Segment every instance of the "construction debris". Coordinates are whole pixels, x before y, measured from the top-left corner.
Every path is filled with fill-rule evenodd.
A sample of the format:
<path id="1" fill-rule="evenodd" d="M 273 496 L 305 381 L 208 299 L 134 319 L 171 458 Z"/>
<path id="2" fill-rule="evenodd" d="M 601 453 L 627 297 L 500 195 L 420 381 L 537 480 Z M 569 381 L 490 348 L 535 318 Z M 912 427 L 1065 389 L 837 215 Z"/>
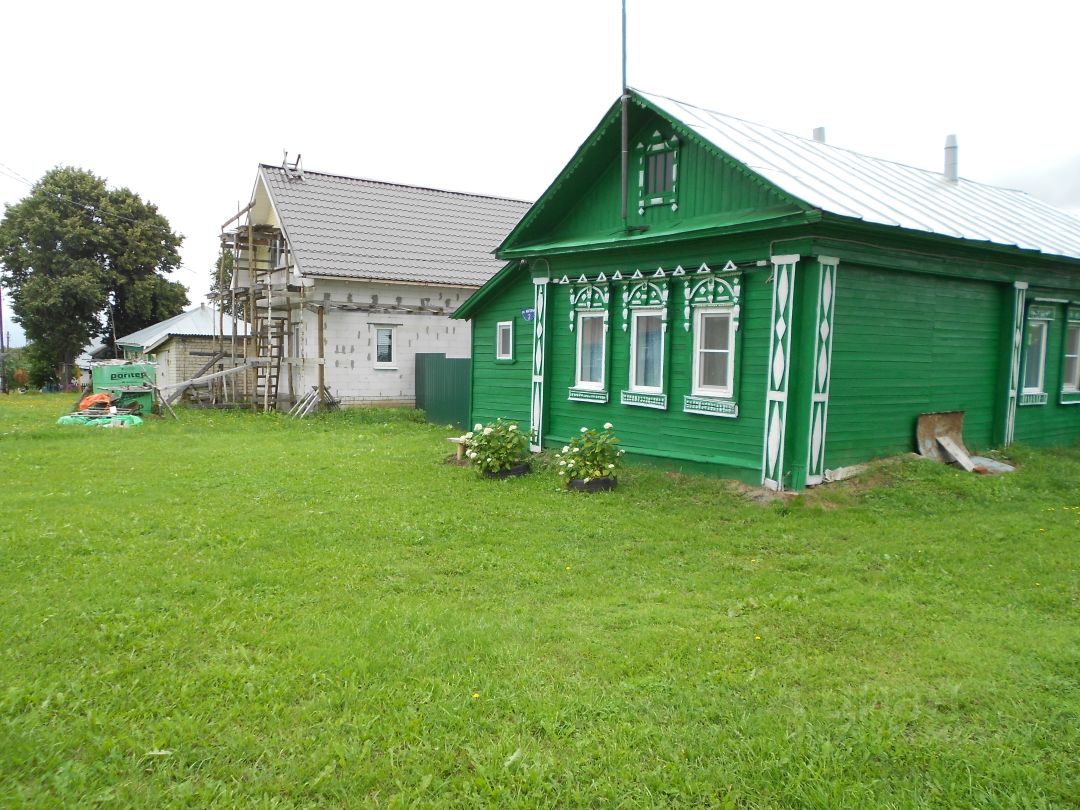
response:
<path id="1" fill-rule="evenodd" d="M 953 411 L 919 414 L 916 427 L 916 442 L 918 451 L 921 456 L 947 464 L 956 464 L 966 471 L 982 474 L 992 474 L 1014 471 L 1010 465 L 982 456 L 972 456 L 965 446 L 963 439 L 964 411 Z"/>

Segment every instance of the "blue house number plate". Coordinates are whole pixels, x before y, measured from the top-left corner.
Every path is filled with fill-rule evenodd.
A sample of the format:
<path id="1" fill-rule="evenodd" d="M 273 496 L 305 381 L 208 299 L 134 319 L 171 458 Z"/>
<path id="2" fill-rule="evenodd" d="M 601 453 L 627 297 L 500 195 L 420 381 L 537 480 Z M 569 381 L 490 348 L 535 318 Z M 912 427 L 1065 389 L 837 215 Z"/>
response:
<path id="1" fill-rule="evenodd" d="M 535 308 L 526 308 L 521 310 L 521 316 L 526 322 L 530 322 L 534 320 L 535 316 Z"/>

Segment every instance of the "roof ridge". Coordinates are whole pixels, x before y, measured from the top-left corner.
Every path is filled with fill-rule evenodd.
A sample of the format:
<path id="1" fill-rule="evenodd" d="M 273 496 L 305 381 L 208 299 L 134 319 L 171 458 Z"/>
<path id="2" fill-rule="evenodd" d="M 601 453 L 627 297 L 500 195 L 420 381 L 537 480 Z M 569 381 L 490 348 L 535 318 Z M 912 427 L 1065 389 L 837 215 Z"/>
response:
<path id="1" fill-rule="evenodd" d="M 782 135 L 821 147 L 843 152 L 881 163 L 886 163 L 937 177 L 943 177 L 943 172 L 936 171 L 889 158 L 881 157 L 854 149 L 816 140 L 766 124 L 719 111 L 661 94 L 635 88 L 628 88 L 646 98 L 650 96 L 662 99 L 686 107 L 755 127 L 761 127 Z M 1037 200 L 1026 191 L 961 177 L 957 181 L 981 186 L 985 188 L 998 189 L 1024 195 Z"/>
<path id="2" fill-rule="evenodd" d="M 515 198 L 480 193 L 459 191 L 380 180 L 337 173 L 303 169 L 302 173 L 353 181 L 375 185 L 385 186 L 459 196 L 519 203 L 526 205 L 532 205 L 531 201 Z M 289 171 L 278 165 L 260 163 L 259 168 L 272 169 L 283 172 Z"/>

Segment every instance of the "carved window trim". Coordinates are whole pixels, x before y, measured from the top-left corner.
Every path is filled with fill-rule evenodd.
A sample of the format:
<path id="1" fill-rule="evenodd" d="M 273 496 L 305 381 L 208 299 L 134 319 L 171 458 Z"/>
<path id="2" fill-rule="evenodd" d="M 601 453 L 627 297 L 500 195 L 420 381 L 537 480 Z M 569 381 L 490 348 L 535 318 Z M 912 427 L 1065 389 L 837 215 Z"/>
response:
<path id="1" fill-rule="evenodd" d="M 647 143 L 638 143 L 636 147 L 638 170 L 638 213 L 643 216 L 646 209 L 655 206 L 669 205 L 673 212 L 678 210 L 679 160 L 679 138 L 674 135 L 666 139 L 659 131 L 655 131 Z M 663 162 L 665 170 L 670 166 L 670 174 L 665 178 L 664 189 L 660 191 L 649 191 L 650 179 L 650 172 L 655 172 L 658 161 Z M 670 163 L 664 160 L 670 154 Z"/>

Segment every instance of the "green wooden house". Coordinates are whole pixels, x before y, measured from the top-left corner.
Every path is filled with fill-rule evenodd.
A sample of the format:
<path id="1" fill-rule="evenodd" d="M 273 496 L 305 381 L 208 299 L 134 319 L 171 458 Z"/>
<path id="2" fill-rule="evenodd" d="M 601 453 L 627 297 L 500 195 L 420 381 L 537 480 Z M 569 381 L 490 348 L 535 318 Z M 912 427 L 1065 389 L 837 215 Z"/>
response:
<path id="1" fill-rule="evenodd" d="M 1007 444 L 1062 445 L 1080 440 L 1080 221 L 1019 191 L 993 187 L 956 177 L 955 142 L 948 144 L 942 174 L 877 159 L 650 94 L 629 90 L 628 212 L 623 219 L 620 102 L 611 108 L 559 176 L 496 250 L 508 263 L 454 315 L 472 320 L 472 421 L 508 417 L 531 425 L 532 449 L 562 444 L 581 427 L 613 422 L 627 452 L 685 466 L 710 465 L 727 475 L 778 489 L 798 489 L 827 480 L 836 468 L 912 449 L 919 413 L 964 411 L 964 439 L 973 451 Z"/>

